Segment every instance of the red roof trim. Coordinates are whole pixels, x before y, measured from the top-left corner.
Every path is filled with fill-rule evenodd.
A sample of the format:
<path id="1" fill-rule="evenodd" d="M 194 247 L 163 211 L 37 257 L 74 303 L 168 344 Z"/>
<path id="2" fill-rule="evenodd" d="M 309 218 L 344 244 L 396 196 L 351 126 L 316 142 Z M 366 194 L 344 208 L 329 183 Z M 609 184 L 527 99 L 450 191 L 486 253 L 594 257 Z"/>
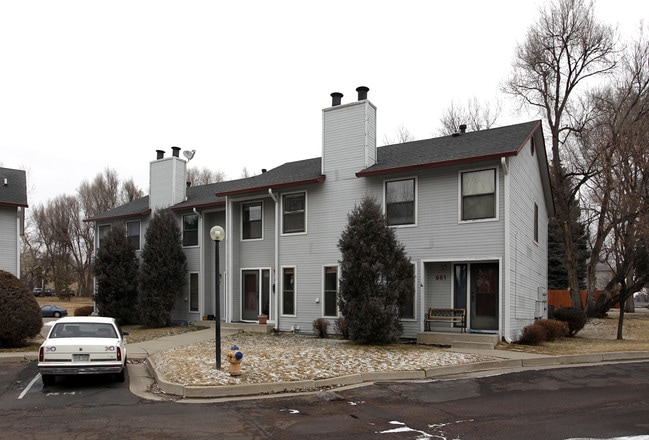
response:
<path id="1" fill-rule="evenodd" d="M 216 193 L 216 196 L 228 196 L 237 195 L 254 192 L 261 191 L 266 191 L 269 189 L 285 188 L 288 187 L 301 185 L 313 183 L 321 183 L 325 181 L 326 177 L 325 175 L 322 175 L 317 178 L 299 181 L 295 181 L 286 183 L 271 185 L 266 185 L 258 187 L 251 188 L 247 188 L 238 190 Z"/>
<path id="2" fill-rule="evenodd" d="M 475 162 L 477 161 L 498 159 L 504 157 L 516 156 L 520 150 L 520 149 L 515 152 L 502 153 L 482 156 L 474 156 L 469 158 L 441 161 L 429 163 L 397 167 L 384 169 L 365 171 L 361 171 L 355 174 L 358 177 L 362 177 L 408 171 L 452 165 Z"/>

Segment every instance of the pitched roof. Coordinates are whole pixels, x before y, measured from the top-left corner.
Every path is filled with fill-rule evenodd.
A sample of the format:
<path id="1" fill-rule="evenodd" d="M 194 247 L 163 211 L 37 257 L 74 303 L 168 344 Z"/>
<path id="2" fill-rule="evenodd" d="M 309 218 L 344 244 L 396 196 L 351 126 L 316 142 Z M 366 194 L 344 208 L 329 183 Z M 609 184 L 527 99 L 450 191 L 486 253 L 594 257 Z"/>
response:
<path id="1" fill-rule="evenodd" d="M 431 167 L 511 156 L 516 155 L 534 133 L 540 126 L 540 121 L 533 121 L 519 124 L 486 130 L 465 133 L 386 146 L 377 149 L 377 163 L 357 173 L 358 177 L 404 171 L 420 168 Z"/>
<path id="2" fill-rule="evenodd" d="M 377 148 L 377 163 L 357 173 L 358 177 L 377 175 L 452 164 L 512 156 L 516 155 L 526 143 L 541 127 L 541 121 L 532 121 L 524 123 L 486 130 L 385 146 Z M 323 183 L 327 177 L 322 174 L 321 157 L 286 163 L 261 174 L 252 177 L 186 188 L 186 200 L 169 208 L 175 211 L 224 205 L 226 196 L 260 192 L 314 183 Z M 149 208 L 149 198 L 146 196 L 85 221 L 95 221 L 147 215 L 151 212 Z M 549 181 L 547 177 L 547 160 L 545 156 L 545 147 L 537 148 L 542 154 L 540 165 L 546 164 L 541 171 L 544 176 L 544 190 L 549 194 Z"/>
<path id="3" fill-rule="evenodd" d="M 19 170 L 0 167 L 0 206 L 28 207 L 27 198 L 26 172 L 23 170 Z"/>

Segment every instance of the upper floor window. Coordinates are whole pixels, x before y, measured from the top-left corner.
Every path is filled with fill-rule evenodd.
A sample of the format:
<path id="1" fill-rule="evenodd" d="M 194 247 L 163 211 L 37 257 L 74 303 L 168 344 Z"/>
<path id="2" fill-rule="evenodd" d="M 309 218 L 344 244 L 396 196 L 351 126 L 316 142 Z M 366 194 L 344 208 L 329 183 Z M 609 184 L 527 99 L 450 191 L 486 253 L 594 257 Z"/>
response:
<path id="1" fill-rule="evenodd" d="M 387 221 L 389 225 L 402 225 L 415 224 L 415 178 L 401 180 L 389 181 L 385 183 L 385 193 L 386 215 Z"/>
<path id="2" fill-rule="evenodd" d="M 198 215 L 194 214 L 189 214 L 187 215 L 183 215 L 183 239 L 182 237 L 183 246 L 198 246 Z"/>
<path id="3" fill-rule="evenodd" d="M 255 203 L 242 204 L 242 239 L 246 240 L 251 239 L 262 239 L 262 202 L 257 202 Z"/>
<path id="4" fill-rule="evenodd" d="M 461 173 L 461 218 L 463 221 L 470 220 L 491 219 L 496 217 L 496 169 L 486 169 L 477 171 L 465 172 Z"/>
<path id="5" fill-rule="evenodd" d="M 300 233 L 306 231 L 306 194 L 304 191 L 299 193 L 286 194 L 282 196 L 283 216 L 283 233 L 287 234 L 292 233 Z"/>
<path id="6" fill-rule="evenodd" d="M 111 227 L 110 225 L 100 225 L 98 228 L 98 248 L 102 248 L 102 243 L 110 231 Z"/>
<path id="7" fill-rule="evenodd" d="M 140 250 L 140 221 L 132 221 L 126 223 L 127 236 L 128 240 L 133 246 L 135 250 Z"/>

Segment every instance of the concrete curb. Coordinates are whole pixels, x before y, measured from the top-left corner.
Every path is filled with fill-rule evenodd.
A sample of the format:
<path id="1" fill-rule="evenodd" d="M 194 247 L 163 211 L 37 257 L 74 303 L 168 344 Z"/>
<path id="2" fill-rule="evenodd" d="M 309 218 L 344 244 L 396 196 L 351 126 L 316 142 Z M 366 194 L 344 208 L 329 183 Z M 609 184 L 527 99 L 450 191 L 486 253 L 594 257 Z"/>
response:
<path id="1" fill-rule="evenodd" d="M 159 388 L 167 394 L 188 398 L 212 398 L 256 396 L 294 392 L 312 392 L 324 388 L 350 386 L 365 383 L 371 383 L 391 381 L 409 381 L 440 378 L 465 374 L 490 371 L 499 371 L 511 369 L 537 368 L 581 364 L 594 364 L 606 362 L 619 362 L 639 360 L 649 360 L 649 351 L 641 352 L 624 352 L 555 356 L 550 356 L 522 359 L 509 359 L 436 367 L 424 370 L 376 372 L 361 373 L 325 379 L 255 384 L 208 386 L 186 386 L 169 382 L 156 370 L 154 361 L 151 357 L 147 358 L 146 364 L 152 377 L 156 380 Z"/>

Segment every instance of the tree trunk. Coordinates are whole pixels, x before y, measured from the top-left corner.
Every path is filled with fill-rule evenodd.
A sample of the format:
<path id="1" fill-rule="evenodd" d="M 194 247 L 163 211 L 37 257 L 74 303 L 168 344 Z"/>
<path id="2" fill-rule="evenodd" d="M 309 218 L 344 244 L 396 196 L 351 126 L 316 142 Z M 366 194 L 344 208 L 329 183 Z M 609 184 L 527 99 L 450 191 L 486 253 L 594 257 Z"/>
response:
<path id="1" fill-rule="evenodd" d="M 619 304 L 620 310 L 618 322 L 617 333 L 617 339 L 622 341 L 623 337 L 623 324 L 625 309 L 625 300 L 623 295 L 620 295 L 620 302 Z"/>

